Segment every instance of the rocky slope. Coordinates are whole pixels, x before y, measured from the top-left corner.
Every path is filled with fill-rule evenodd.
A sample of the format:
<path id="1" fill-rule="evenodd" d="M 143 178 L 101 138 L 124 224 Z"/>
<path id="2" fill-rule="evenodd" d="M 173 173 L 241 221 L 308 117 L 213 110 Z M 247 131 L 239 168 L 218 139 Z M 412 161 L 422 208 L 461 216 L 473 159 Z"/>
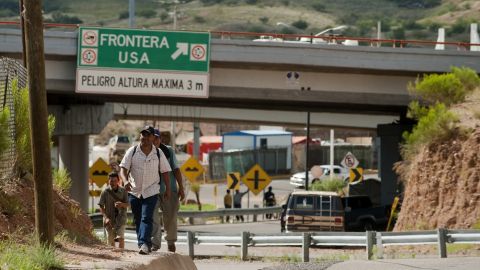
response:
<path id="1" fill-rule="evenodd" d="M 425 147 L 411 162 L 403 162 L 397 166 L 397 170 L 405 185 L 404 199 L 401 211 L 395 227 L 396 231 L 444 228 L 471 228 L 480 226 L 480 96 L 478 88 L 474 95 L 470 96 L 465 103 L 457 105 L 452 109 L 460 118 L 460 128 L 458 134 L 449 140 L 439 143 L 434 143 Z"/>

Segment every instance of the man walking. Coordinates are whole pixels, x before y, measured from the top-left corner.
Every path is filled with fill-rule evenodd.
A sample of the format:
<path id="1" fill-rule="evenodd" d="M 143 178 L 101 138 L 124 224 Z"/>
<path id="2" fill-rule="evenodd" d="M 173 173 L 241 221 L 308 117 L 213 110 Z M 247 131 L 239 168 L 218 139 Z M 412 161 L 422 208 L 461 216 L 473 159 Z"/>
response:
<path id="1" fill-rule="evenodd" d="M 128 207 L 128 199 L 126 190 L 119 186 L 119 177 L 117 172 L 112 172 L 108 175 L 109 185 L 106 189 L 102 191 L 98 205 L 100 206 L 100 210 L 103 216 L 103 221 L 107 236 L 107 241 L 108 245 L 115 246 L 115 238 L 118 237 L 119 247 L 120 249 L 124 249 L 124 235 L 127 216 L 126 211 Z"/>
<path id="2" fill-rule="evenodd" d="M 236 190 L 235 193 L 233 200 L 234 202 L 234 208 L 238 208 L 240 209 L 242 208 L 241 204 L 242 198 L 245 194 L 247 194 L 249 190 L 248 189 L 244 192 L 239 192 L 239 190 Z M 243 222 L 244 222 L 244 218 L 243 215 L 236 215 L 236 221 L 242 220 L 240 221 Z"/>
<path id="3" fill-rule="evenodd" d="M 155 209 L 153 222 L 152 245 L 153 243 L 152 251 L 160 250 L 162 233 L 160 221 L 159 208 L 162 210 L 163 225 L 166 234 L 165 237 L 167 244 L 168 251 L 175 252 L 176 250 L 175 242 L 177 241 L 177 215 L 179 208 L 179 200 L 182 201 L 185 197 L 184 192 L 182 175 L 181 174 L 173 148 L 167 145 L 161 143 L 160 131 L 155 128 L 154 133 L 155 137 L 154 142 L 155 147 L 160 149 L 166 156 L 172 170 L 169 174 L 169 187 L 162 178 L 160 189 L 160 196 Z M 168 188 L 172 195 L 167 199 L 163 196 Z"/>
<path id="4" fill-rule="evenodd" d="M 225 209 L 231 209 L 232 207 L 232 197 L 230 193 L 230 189 L 227 189 L 224 198 L 224 205 Z M 226 218 L 226 222 L 228 223 L 230 218 L 227 214 Z"/>
<path id="5" fill-rule="evenodd" d="M 264 202 L 267 207 L 272 207 L 276 205 L 276 200 L 275 195 L 272 191 L 272 186 L 269 186 L 268 190 L 264 195 Z M 273 218 L 272 217 L 272 214 L 266 214 L 266 218 L 269 219 Z"/>
<path id="6" fill-rule="evenodd" d="M 171 169 L 165 156 L 160 150 L 153 145 L 154 137 L 154 128 L 150 126 L 145 126 L 140 133 L 140 145 L 129 147 L 120 165 L 121 169 L 121 177 L 125 185 L 125 189 L 129 191 L 128 198 L 134 218 L 138 245 L 140 254 L 149 254 L 152 246 L 151 240 L 152 224 L 154 209 L 158 199 L 160 179 L 160 173 L 166 184 L 167 190 L 164 195 L 167 199 L 170 195 L 170 185 L 168 173 Z"/>

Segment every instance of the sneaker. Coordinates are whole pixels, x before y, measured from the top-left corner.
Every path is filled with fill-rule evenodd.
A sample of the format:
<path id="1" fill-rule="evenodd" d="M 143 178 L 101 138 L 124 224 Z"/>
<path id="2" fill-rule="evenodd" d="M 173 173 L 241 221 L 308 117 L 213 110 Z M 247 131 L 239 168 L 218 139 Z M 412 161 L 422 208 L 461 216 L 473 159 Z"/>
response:
<path id="1" fill-rule="evenodd" d="M 150 251 L 147 245 L 145 244 L 144 244 L 140 247 L 139 254 L 146 255 L 150 253 Z"/>
<path id="2" fill-rule="evenodd" d="M 161 248 L 160 247 L 156 245 L 152 245 L 151 251 L 157 251 Z"/>
<path id="3" fill-rule="evenodd" d="M 170 243 L 172 244 L 168 244 L 168 251 L 171 252 L 175 253 L 176 249 L 176 247 L 174 243 Z"/>

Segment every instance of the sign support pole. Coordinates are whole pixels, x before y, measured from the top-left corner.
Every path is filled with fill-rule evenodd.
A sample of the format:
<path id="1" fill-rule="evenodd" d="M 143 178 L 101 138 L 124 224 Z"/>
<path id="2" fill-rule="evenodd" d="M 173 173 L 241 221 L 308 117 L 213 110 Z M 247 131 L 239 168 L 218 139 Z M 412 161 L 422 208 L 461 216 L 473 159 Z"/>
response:
<path id="1" fill-rule="evenodd" d="M 334 156 L 334 131 L 332 128 L 330 131 L 330 180 L 334 179 L 333 178 L 333 174 Z"/>
<path id="2" fill-rule="evenodd" d="M 305 190 L 307 190 L 308 192 L 309 186 L 309 146 L 310 128 L 310 111 L 308 111 L 307 114 L 307 125 L 306 144 L 305 165 Z"/>

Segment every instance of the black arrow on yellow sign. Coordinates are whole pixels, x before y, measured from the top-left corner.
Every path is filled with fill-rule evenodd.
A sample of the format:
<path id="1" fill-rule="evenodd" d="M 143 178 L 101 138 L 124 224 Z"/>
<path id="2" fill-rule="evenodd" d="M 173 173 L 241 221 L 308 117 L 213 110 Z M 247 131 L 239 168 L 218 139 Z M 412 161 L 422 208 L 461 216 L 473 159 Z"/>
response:
<path id="1" fill-rule="evenodd" d="M 363 169 L 361 168 L 351 168 L 350 171 L 350 182 L 352 182 L 361 181 L 363 178 Z"/>
<path id="2" fill-rule="evenodd" d="M 236 174 L 234 173 L 229 173 L 230 178 L 232 179 L 232 184 L 227 188 L 230 189 L 235 189 L 235 188 L 239 182 L 240 180 L 238 179 Z"/>

